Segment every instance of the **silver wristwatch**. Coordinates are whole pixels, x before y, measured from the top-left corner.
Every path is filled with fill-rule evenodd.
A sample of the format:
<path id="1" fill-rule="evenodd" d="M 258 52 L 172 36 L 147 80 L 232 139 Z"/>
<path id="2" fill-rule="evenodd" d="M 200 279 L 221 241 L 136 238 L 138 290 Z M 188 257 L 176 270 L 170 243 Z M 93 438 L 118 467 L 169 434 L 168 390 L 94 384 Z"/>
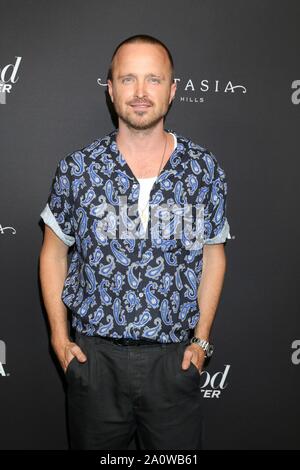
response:
<path id="1" fill-rule="evenodd" d="M 214 346 L 208 342 L 208 341 L 194 336 L 194 337 L 191 338 L 190 343 L 190 344 L 197 343 L 205 352 L 205 358 L 208 358 L 212 356 L 214 350 Z"/>

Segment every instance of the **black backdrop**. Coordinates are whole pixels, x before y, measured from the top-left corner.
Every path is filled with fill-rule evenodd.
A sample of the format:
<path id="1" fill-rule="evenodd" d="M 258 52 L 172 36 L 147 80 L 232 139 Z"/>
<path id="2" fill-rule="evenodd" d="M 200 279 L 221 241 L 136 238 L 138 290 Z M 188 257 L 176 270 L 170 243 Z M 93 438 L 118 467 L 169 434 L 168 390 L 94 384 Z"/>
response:
<path id="1" fill-rule="evenodd" d="M 213 330 L 216 352 L 203 377 L 201 390 L 206 420 L 205 449 L 299 449 L 299 379 L 300 346 L 298 293 L 299 273 L 299 117 L 300 110 L 299 27 L 300 4 L 296 1 L 246 0 L 242 1 L 192 0 L 153 1 L 137 0 L 122 1 L 78 0 L 0 0 L 0 67 L 5 85 L 12 86 L 9 94 L 0 83 L 0 142 L 1 162 L 0 185 L 1 301 L 0 342 L 0 449 L 67 449 L 64 382 L 49 347 L 48 334 L 38 277 L 38 258 L 43 236 L 39 215 L 44 207 L 57 162 L 64 156 L 112 130 L 113 126 L 105 98 L 105 77 L 112 52 L 120 41 L 133 34 L 144 33 L 156 36 L 165 42 L 173 53 L 178 84 L 177 96 L 165 124 L 212 151 L 226 171 L 228 183 L 228 217 L 232 238 L 226 245 L 228 265 L 222 297 Z"/>

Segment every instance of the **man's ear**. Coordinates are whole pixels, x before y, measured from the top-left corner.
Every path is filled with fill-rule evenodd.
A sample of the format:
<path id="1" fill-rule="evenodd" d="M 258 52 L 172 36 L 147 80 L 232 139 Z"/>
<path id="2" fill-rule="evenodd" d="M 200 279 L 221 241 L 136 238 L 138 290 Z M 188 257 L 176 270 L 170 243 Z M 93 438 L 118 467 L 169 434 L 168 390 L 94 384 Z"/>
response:
<path id="1" fill-rule="evenodd" d="M 108 92 L 110 96 L 111 101 L 113 102 L 113 97 L 112 86 L 112 82 L 109 78 L 107 81 L 108 88 Z"/>
<path id="2" fill-rule="evenodd" d="M 170 105 L 171 103 L 175 98 L 177 87 L 177 83 L 175 82 L 173 82 L 171 86 L 171 94 Z"/>

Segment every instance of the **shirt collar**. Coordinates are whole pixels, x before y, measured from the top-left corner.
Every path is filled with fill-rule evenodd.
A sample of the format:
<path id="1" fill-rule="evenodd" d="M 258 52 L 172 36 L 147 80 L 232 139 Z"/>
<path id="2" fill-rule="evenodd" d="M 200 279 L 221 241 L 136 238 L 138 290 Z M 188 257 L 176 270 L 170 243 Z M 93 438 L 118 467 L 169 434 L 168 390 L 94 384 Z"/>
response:
<path id="1" fill-rule="evenodd" d="M 176 174 L 182 170 L 181 164 L 182 162 L 182 154 L 180 142 L 180 138 L 175 131 L 165 128 L 164 130 L 167 132 L 172 132 L 176 136 L 177 140 L 177 145 L 166 164 L 164 168 L 161 172 L 156 182 L 158 183 L 168 178 L 171 174 Z M 116 137 L 117 135 L 118 129 L 114 129 L 109 135 L 110 139 L 109 140 L 108 145 L 110 152 L 107 153 L 113 153 L 113 158 L 121 167 L 122 171 L 125 171 L 128 178 L 134 183 L 134 182 L 138 183 L 138 181 L 131 169 L 117 147 Z M 116 163 L 115 168 L 117 172 L 118 166 Z"/>

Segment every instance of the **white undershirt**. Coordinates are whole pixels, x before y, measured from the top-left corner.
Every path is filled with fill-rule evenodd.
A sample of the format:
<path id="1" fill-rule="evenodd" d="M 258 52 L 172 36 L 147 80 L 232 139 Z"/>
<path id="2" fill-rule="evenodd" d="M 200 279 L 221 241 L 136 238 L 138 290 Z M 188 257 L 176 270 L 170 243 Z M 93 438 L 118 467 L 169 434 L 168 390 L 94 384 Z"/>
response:
<path id="1" fill-rule="evenodd" d="M 137 178 L 139 182 L 140 186 L 138 205 L 139 214 L 145 231 L 148 223 L 149 214 L 148 212 L 150 192 L 152 187 L 154 183 L 158 176 L 147 178 Z M 177 138 L 173 133 L 169 133 L 173 135 L 174 141 L 174 151 L 177 146 Z"/>

